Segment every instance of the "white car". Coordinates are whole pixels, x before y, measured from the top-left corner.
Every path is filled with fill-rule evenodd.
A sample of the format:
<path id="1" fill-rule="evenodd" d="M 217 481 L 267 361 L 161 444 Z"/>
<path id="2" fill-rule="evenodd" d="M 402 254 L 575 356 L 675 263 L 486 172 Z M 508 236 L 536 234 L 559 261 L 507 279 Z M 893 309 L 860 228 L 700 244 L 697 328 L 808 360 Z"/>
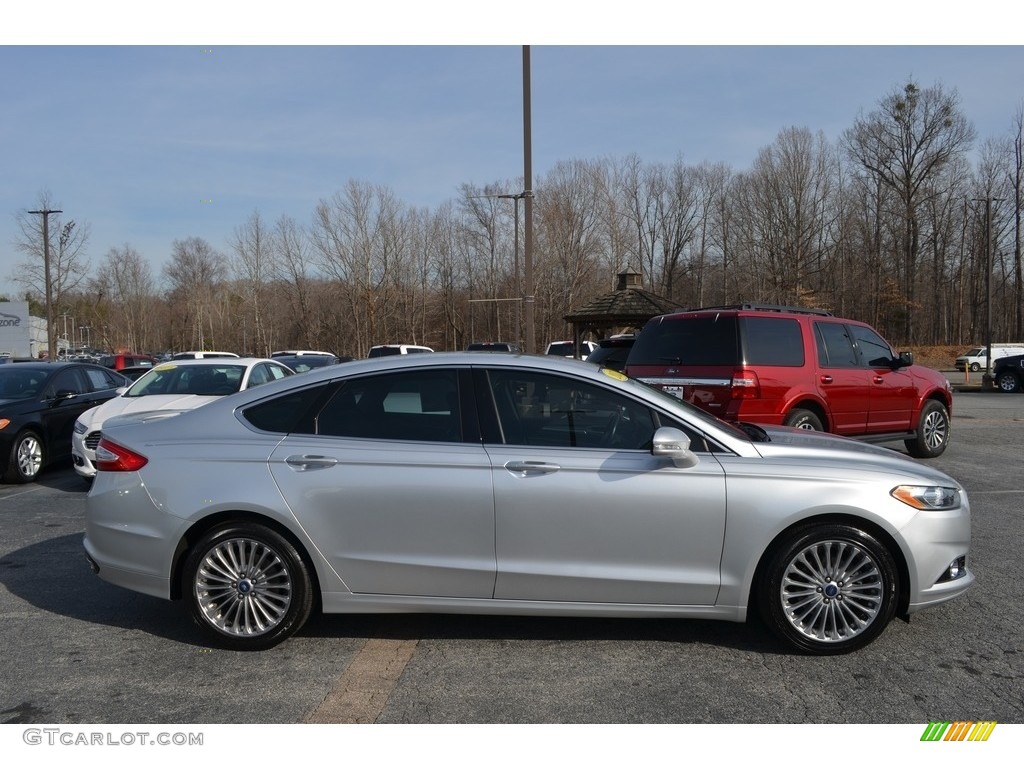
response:
<path id="1" fill-rule="evenodd" d="M 75 471 L 84 478 L 91 479 L 95 476 L 95 449 L 99 442 L 103 423 L 122 415 L 158 411 L 174 412 L 190 410 L 229 394 L 293 375 L 294 371 L 278 361 L 259 358 L 208 358 L 202 359 L 174 360 L 154 367 L 114 398 L 81 414 L 75 422 L 72 437 L 72 455 Z"/>
<path id="2" fill-rule="evenodd" d="M 572 358 L 576 356 L 577 350 L 572 340 L 554 341 L 548 344 L 545 354 Z M 586 360 L 590 353 L 596 350 L 598 346 L 595 342 L 589 341 L 580 341 L 580 358 Z"/>
<path id="3" fill-rule="evenodd" d="M 409 344 L 385 344 L 371 347 L 368 354 L 368 358 L 373 358 L 397 355 L 404 355 L 422 353 L 431 353 L 435 351 L 431 348 L 426 346 Z"/>

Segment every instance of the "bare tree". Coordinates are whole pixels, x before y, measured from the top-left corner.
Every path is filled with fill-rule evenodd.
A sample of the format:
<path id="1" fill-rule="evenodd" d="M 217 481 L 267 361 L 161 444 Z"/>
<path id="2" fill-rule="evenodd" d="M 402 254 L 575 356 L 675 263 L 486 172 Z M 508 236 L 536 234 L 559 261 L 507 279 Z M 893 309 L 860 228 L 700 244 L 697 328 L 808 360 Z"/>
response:
<path id="1" fill-rule="evenodd" d="M 336 344 L 327 344 L 324 336 L 325 328 L 322 314 L 318 312 L 314 298 L 312 269 L 308 236 L 292 218 L 285 215 L 278 220 L 274 228 L 272 241 L 275 254 L 273 261 L 274 277 L 282 286 L 289 310 L 286 328 L 286 344 L 294 344 L 300 348 L 322 349 L 326 346 L 336 347 L 331 351 L 340 352 Z"/>
<path id="2" fill-rule="evenodd" d="M 164 267 L 164 275 L 171 287 L 172 299 L 183 308 L 182 346 L 197 346 L 200 350 L 217 344 L 217 331 L 223 330 L 214 326 L 217 306 L 215 301 L 227 274 L 226 259 L 201 238 L 193 237 L 173 242 L 171 261 Z"/>
<path id="3" fill-rule="evenodd" d="M 385 342 L 396 329 L 392 328 L 394 277 L 407 245 L 400 204 L 388 189 L 350 180 L 344 190 L 319 203 L 315 211 L 312 238 L 318 263 L 328 275 L 336 280 L 340 302 L 348 307 L 344 317 L 337 320 L 354 331 L 352 337 L 359 355 L 364 354 L 372 344 Z"/>
<path id="4" fill-rule="evenodd" d="M 264 315 L 264 299 L 268 289 L 268 283 L 274 272 L 274 251 L 271 234 L 258 211 L 254 211 L 243 226 L 236 228 L 230 244 L 235 254 L 232 265 L 236 281 L 235 285 L 247 310 L 247 315 L 252 321 L 252 339 L 248 339 L 248 333 L 243 333 L 242 350 L 255 350 L 257 355 L 270 355 L 271 340 Z M 244 328 L 250 327 L 246 321 Z"/>
<path id="5" fill-rule="evenodd" d="M 1022 273 L 1022 243 L 1024 236 L 1022 229 L 1022 214 L 1024 214 L 1024 105 L 1019 105 L 1014 116 L 1011 137 L 1010 150 L 1012 161 L 1008 175 L 1013 204 L 1013 266 L 1014 284 L 1013 297 L 1014 315 L 1011 335 L 1013 339 L 1024 339 L 1024 283 L 1024 273 Z"/>
<path id="6" fill-rule="evenodd" d="M 151 331 L 156 300 L 152 270 L 149 264 L 133 246 L 126 244 L 120 248 L 111 248 L 105 257 L 92 284 L 92 291 L 102 298 L 106 313 L 100 325 L 101 337 L 105 346 L 140 351 L 151 349 L 155 340 Z"/>
<path id="7" fill-rule="evenodd" d="M 902 225 L 900 249 L 902 258 L 900 284 L 904 302 L 904 341 L 911 342 L 915 339 L 914 311 L 917 300 L 917 263 L 920 246 L 921 208 L 932 189 L 928 184 L 952 159 L 968 151 L 975 136 L 974 128 L 959 110 L 959 97 L 956 91 L 948 92 L 940 85 L 923 89 L 910 80 L 884 98 L 877 109 L 866 117 L 860 117 L 842 139 L 849 157 L 862 171 L 893 191 L 900 202 Z"/>
<path id="8" fill-rule="evenodd" d="M 816 137 L 807 129 L 790 128 L 781 132 L 773 144 L 761 150 L 748 177 L 747 195 L 742 215 L 749 253 L 755 257 L 771 301 L 797 304 L 818 304 L 816 277 L 823 271 L 829 251 L 828 237 L 833 213 L 835 181 L 838 168 L 833 153 L 820 132 Z"/>

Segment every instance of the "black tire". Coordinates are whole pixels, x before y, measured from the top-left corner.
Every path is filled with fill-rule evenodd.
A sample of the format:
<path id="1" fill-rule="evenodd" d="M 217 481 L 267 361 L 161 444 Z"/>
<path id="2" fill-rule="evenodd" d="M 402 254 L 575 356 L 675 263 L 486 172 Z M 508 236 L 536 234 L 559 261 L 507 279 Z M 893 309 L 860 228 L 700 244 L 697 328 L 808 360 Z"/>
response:
<path id="1" fill-rule="evenodd" d="M 1004 371 L 997 375 L 995 379 L 996 388 L 1000 391 L 1010 393 L 1018 392 L 1021 388 L 1021 383 L 1016 374 L 1010 371 Z"/>
<path id="2" fill-rule="evenodd" d="M 827 523 L 808 525 L 794 530 L 770 555 L 756 593 L 760 615 L 770 631 L 793 648 L 810 654 L 829 655 L 846 653 L 865 647 L 884 630 L 894 616 L 899 590 L 899 576 L 893 557 L 883 545 L 868 533 L 853 526 Z"/>
<path id="3" fill-rule="evenodd" d="M 976 363 L 971 363 L 970 366 L 970 371 L 972 372 L 976 372 L 980 371 L 980 364 Z"/>
<path id="4" fill-rule="evenodd" d="M 943 454 L 949 442 L 951 430 L 951 423 L 947 409 L 941 402 L 934 400 L 929 400 L 923 406 L 920 413 L 915 438 L 905 441 L 905 445 L 909 454 L 916 458 L 933 458 Z"/>
<path id="5" fill-rule="evenodd" d="M 813 412 L 809 410 L 797 408 L 792 410 L 787 416 L 784 422 L 785 426 L 793 427 L 810 431 L 824 431 L 823 425 L 819 417 Z"/>
<path id="6" fill-rule="evenodd" d="M 17 436 L 12 446 L 8 461 L 7 469 L 3 477 L 4 481 L 12 483 L 27 483 L 35 480 L 46 463 L 45 447 L 41 439 L 34 431 L 26 430 Z"/>
<path id="7" fill-rule="evenodd" d="M 290 542 L 268 527 L 254 523 L 238 522 L 211 530 L 192 547 L 184 564 L 182 590 L 193 618 L 220 646 L 243 651 L 262 650 L 275 646 L 299 630 L 310 616 L 313 603 L 313 585 L 308 566 L 298 551 Z"/>

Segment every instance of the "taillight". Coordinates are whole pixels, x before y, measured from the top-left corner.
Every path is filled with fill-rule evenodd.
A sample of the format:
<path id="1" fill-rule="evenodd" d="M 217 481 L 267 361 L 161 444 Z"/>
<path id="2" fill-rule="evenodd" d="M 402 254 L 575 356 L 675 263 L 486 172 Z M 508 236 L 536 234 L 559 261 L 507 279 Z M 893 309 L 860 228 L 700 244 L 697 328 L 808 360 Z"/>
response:
<path id="1" fill-rule="evenodd" d="M 109 440 L 102 437 L 96 449 L 96 458 L 95 465 L 98 471 L 127 472 L 139 470 L 148 463 L 148 459 L 144 456 Z"/>
<path id="2" fill-rule="evenodd" d="M 755 371 L 744 369 L 737 369 L 733 374 L 731 385 L 731 395 L 733 399 L 755 399 L 759 398 L 759 382 Z"/>

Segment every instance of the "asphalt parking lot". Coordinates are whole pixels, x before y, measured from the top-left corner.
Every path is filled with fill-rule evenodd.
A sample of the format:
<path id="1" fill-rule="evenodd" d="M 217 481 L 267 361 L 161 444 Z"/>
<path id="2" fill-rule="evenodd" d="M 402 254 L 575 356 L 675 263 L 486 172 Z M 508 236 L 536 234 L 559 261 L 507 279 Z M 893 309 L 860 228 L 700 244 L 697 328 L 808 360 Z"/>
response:
<path id="1" fill-rule="evenodd" d="M 871 646 L 850 656 L 818 658 L 787 654 L 760 627 L 707 621 L 508 618 L 449 616 L 317 616 L 299 635 L 268 652 L 243 654 L 208 647 L 180 606 L 113 587 L 90 574 L 81 547 L 86 487 L 69 466 L 51 469 L 31 486 L 0 485 L 0 639 L 5 673 L 0 678 L 0 723 L 512 723 L 927 723 L 936 719 L 1024 723 L 1024 593 L 1019 576 L 1020 543 L 1024 538 L 1020 501 L 1024 486 L 1024 396 L 964 390 L 955 397 L 952 444 L 933 464 L 959 479 L 967 488 L 973 511 L 972 567 L 978 580 L 966 597 L 916 615 L 909 624 L 896 620 Z"/>

